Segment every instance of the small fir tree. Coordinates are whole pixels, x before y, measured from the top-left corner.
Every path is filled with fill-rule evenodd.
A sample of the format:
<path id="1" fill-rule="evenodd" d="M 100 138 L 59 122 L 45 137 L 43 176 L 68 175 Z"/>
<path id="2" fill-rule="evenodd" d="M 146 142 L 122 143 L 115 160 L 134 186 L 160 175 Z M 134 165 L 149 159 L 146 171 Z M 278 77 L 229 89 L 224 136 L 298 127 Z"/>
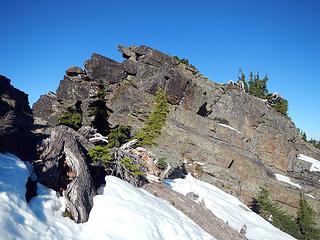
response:
<path id="1" fill-rule="evenodd" d="M 110 131 L 112 132 L 108 135 L 108 147 L 113 148 L 111 147 L 116 147 L 118 148 L 123 144 L 130 140 L 131 134 L 131 127 L 127 126 L 118 126 L 118 127 Z"/>
<path id="2" fill-rule="evenodd" d="M 307 201 L 306 200 L 303 193 L 300 193 L 300 198 L 296 221 L 300 232 L 302 236 L 298 239 L 305 240 L 316 240 L 320 239 L 320 232 L 319 230 L 315 228 L 316 224 L 314 220 L 314 213 L 311 207 Z"/>
<path id="3" fill-rule="evenodd" d="M 159 89 L 156 93 L 155 101 L 155 105 L 154 109 L 149 116 L 143 128 L 135 134 L 135 138 L 139 139 L 139 144 L 142 145 L 151 145 L 155 144 L 154 141 L 161 133 L 161 128 L 165 125 L 167 117 L 169 110 L 168 102 L 166 96 L 165 91 L 161 89 Z"/>
<path id="4" fill-rule="evenodd" d="M 245 77 L 244 71 L 243 73 L 242 69 L 240 69 L 239 72 L 238 80 L 243 82 L 245 92 L 249 92 L 249 87 Z"/>

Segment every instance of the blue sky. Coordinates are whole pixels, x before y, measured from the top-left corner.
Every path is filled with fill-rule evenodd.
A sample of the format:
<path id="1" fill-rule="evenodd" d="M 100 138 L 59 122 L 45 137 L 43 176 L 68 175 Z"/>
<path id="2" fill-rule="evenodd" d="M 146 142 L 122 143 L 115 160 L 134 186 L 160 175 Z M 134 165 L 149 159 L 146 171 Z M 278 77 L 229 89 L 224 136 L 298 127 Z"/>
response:
<path id="1" fill-rule="evenodd" d="M 116 51 L 118 44 L 129 45 L 147 45 L 167 53 L 187 58 L 205 75 L 213 81 L 222 82 L 236 78 L 240 67 L 246 72 L 259 72 L 263 75 L 268 72 L 269 78 L 269 91 L 277 91 L 289 101 L 289 114 L 299 128 L 303 129 L 309 137 L 320 139 L 320 113 L 319 109 L 320 69 L 320 1 L 314 0 L 249 0 L 165 1 L 101 1 L 94 0 L 88 1 L 66 1 L 58 0 L 52 1 L 42 0 L 22 1 L 13 0 L 0 2 L 1 15 L 0 28 L 0 73 L 10 78 L 15 86 L 28 93 L 31 104 L 42 94 L 56 90 L 66 68 L 72 65 L 82 66 L 84 61 L 96 52 L 120 61 L 122 56 Z"/>

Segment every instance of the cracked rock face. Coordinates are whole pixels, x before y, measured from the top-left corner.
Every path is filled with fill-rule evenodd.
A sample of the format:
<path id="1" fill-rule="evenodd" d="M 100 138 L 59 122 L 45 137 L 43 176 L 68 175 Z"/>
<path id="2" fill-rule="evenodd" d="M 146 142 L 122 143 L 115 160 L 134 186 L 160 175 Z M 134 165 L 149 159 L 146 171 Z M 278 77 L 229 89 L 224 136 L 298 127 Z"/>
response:
<path id="1" fill-rule="evenodd" d="M 5 77 L 0 75 L 0 151 L 7 151 L 15 154 L 24 160 L 31 160 L 34 156 L 33 150 L 35 146 L 33 136 L 31 132 L 33 126 L 33 122 L 32 113 L 28 101 L 28 95 L 12 86 L 9 79 Z"/>
<path id="2" fill-rule="evenodd" d="M 56 95 L 57 99 L 51 98 L 52 104 L 43 97 L 34 105 L 34 114 L 53 126 L 53 120 L 69 105 L 81 100 L 81 106 L 85 106 L 85 102 L 93 99 L 87 92 L 95 92 L 94 86 L 102 83 L 105 88 L 107 106 L 112 110 L 108 120 L 111 125 L 130 125 L 134 131 L 142 127 L 148 115 L 153 110 L 154 95 L 158 88 L 164 88 L 170 105 L 170 112 L 157 144 L 152 150 L 159 158 L 164 157 L 172 165 L 185 161 L 187 169 L 202 180 L 212 183 L 237 196 L 248 204 L 257 193 L 260 186 L 269 186 L 273 194 L 279 196 L 277 201 L 294 213 L 299 199 L 299 194 L 298 190 L 278 182 L 274 177 L 273 173 L 291 174 L 296 182 L 319 200 L 320 196 L 318 185 L 319 176 L 305 178 L 296 176 L 307 176 L 304 172 L 309 167 L 300 163 L 296 156 L 299 152 L 320 160 L 320 152 L 299 138 L 298 131 L 293 122 L 260 99 L 249 95 L 237 87 L 224 84 L 218 84 L 208 80 L 193 67 L 184 64 L 166 54 L 145 46 L 119 47 L 124 58 L 124 62 L 117 62 L 111 59 L 95 54 L 85 64 L 87 78 L 67 77 L 61 81 Z M 315 200 L 310 200 L 315 209 L 319 209 L 319 202 Z M 40 110 L 48 112 L 46 116 L 41 116 Z M 85 107 L 81 110 L 85 113 Z"/>
<path id="3" fill-rule="evenodd" d="M 88 220 L 90 211 L 93 206 L 93 198 L 95 194 L 95 189 L 90 175 L 89 168 L 85 158 L 87 150 L 93 146 L 86 138 L 69 127 L 63 126 L 57 126 L 51 130 L 50 138 L 43 140 L 42 145 L 38 148 L 40 159 L 35 164 L 36 170 L 38 177 L 38 181 L 46 186 L 55 190 L 62 194 L 66 202 L 67 209 L 70 213 L 73 220 L 78 223 L 86 222 Z"/>

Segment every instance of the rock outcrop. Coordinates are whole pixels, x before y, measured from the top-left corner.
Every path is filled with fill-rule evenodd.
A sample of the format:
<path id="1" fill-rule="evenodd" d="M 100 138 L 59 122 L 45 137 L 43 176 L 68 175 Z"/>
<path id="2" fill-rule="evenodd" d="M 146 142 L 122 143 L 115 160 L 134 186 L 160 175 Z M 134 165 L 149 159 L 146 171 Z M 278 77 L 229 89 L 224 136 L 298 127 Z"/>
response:
<path id="1" fill-rule="evenodd" d="M 66 203 L 66 207 L 74 221 L 78 223 L 86 222 L 88 220 L 90 211 L 93 206 L 93 197 L 96 193 L 90 173 L 89 167 L 86 161 L 87 150 L 93 146 L 86 138 L 72 129 L 66 126 L 57 126 L 51 130 L 50 138 L 44 139 L 39 149 L 38 147 L 40 159 L 35 162 L 36 171 L 38 176 L 38 181 L 46 186 L 51 188 L 63 195 Z"/>
<path id="2" fill-rule="evenodd" d="M 168 116 L 166 125 L 152 150 L 158 158 L 165 158 L 173 166 L 178 163 L 186 162 L 186 169 L 202 180 L 215 184 L 249 204 L 258 191 L 260 186 L 269 187 L 274 198 L 291 212 L 295 211 L 298 204 L 300 189 L 280 182 L 275 179 L 274 173 L 292 176 L 293 180 L 301 185 L 303 191 L 310 193 L 316 198 L 310 200 L 318 212 L 320 195 L 319 186 L 319 176 L 309 171 L 308 166 L 300 162 L 297 156 L 300 152 L 320 160 L 320 152 L 301 139 L 293 122 L 286 116 L 280 113 L 260 99 L 249 95 L 236 86 L 214 83 L 203 76 L 191 65 L 187 65 L 170 56 L 145 46 L 119 47 L 125 60 L 120 63 L 94 53 L 91 59 L 86 61 L 84 73 L 76 76 L 67 76 L 61 81 L 56 94 L 43 95 L 33 107 L 35 116 L 44 121 L 50 126 L 54 126 L 59 116 L 69 108 L 78 105 L 81 109 L 84 125 L 88 125 L 92 120 L 86 114 L 89 104 L 96 99 L 99 86 L 103 84 L 104 100 L 110 110 L 108 118 L 108 122 L 113 126 L 120 124 L 132 126 L 134 132 L 141 128 L 148 115 L 152 111 L 155 92 L 160 88 L 165 90 L 170 106 L 170 112 Z M 307 180 L 301 176 L 303 172 L 307 172 L 311 177 Z"/>
<path id="3" fill-rule="evenodd" d="M 30 160 L 34 157 L 35 149 L 35 142 L 31 131 L 33 127 L 33 121 L 32 112 L 29 106 L 28 95 L 12 86 L 9 79 L 5 77 L 0 75 L 0 152 L 7 151 L 17 155 L 24 160 Z"/>

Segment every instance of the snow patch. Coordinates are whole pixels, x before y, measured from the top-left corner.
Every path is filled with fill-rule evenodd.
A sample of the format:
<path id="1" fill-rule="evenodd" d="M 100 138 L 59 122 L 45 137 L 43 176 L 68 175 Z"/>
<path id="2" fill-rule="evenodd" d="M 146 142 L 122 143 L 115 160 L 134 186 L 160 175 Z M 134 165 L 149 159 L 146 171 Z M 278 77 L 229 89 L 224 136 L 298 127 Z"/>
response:
<path id="1" fill-rule="evenodd" d="M 58 240 L 62 239 L 79 240 L 84 239 L 88 240 L 105 239 L 122 239 L 157 240 L 170 239 L 192 240 L 215 239 L 182 213 L 173 207 L 167 202 L 156 197 L 144 190 L 135 188 L 126 182 L 111 176 L 106 177 L 106 186 L 98 191 L 103 195 L 98 195 L 94 197 L 94 205 L 91 211 L 88 222 L 81 224 L 77 224 L 70 219 L 62 216 L 65 206 L 62 198 L 58 198 L 56 192 L 38 184 L 38 196 L 33 198 L 28 205 L 25 200 L 25 184 L 29 175 L 28 170 L 24 163 L 13 155 L 7 154 L 0 154 L 0 233 L 1 239 L 11 240 L 30 239 Z"/>
<path id="2" fill-rule="evenodd" d="M 303 161 L 308 162 L 312 164 L 309 170 L 312 171 L 320 171 L 320 161 L 302 154 L 299 154 L 298 156 L 298 160 L 299 159 Z"/>
<path id="3" fill-rule="evenodd" d="M 224 127 L 227 128 L 231 129 L 231 130 L 235 131 L 240 134 L 242 133 L 238 130 L 228 125 L 220 123 L 218 123 L 219 125 Z"/>
<path id="4" fill-rule="evenodd" d="M 89 141 L 94 143 L 97 142 L 101 141 L 107 143 L 108 143 L 108 137 L 106 137 L 100 134 L 100 133 L 95 133 L 91 138 L 90 136 Z"/>
<path id="5" fill-rule="evenodd" d="M 204 201 L 206 207 L 212 211 L 216 216 L 229 224 L 234 230 L 240 231 L 241 227 L 246 223 L 247 229 L 246 235 L 249 240 L 292 240 L 294 238 L 278 229 L 270 223 L 252 211 L 236 197 L 226 193 L 213 185 L 197 180 L 189 174 L 185 179 L 166 180 L 166 183 L 174 190 L 185 195 L 190 192 L 192 192 L 199 195 L 199 201 Z"/>
<path id="6" fill-rule="evenodd" d="M 284 182 L 288 184 L 296 187 L 300 189 L 301 189 L 301 186 L 299 184 L 292 182 L 290 178 L 286 176 L 279 174 L 274 174 L 274 175 L 278 181 Z"/>
<path id="7" fill-rule="evenodd" d="M 304 194 L 307 196 L 313 199 L 315 199 L 315 197 L 313 195 L 309 194 Z"/>

